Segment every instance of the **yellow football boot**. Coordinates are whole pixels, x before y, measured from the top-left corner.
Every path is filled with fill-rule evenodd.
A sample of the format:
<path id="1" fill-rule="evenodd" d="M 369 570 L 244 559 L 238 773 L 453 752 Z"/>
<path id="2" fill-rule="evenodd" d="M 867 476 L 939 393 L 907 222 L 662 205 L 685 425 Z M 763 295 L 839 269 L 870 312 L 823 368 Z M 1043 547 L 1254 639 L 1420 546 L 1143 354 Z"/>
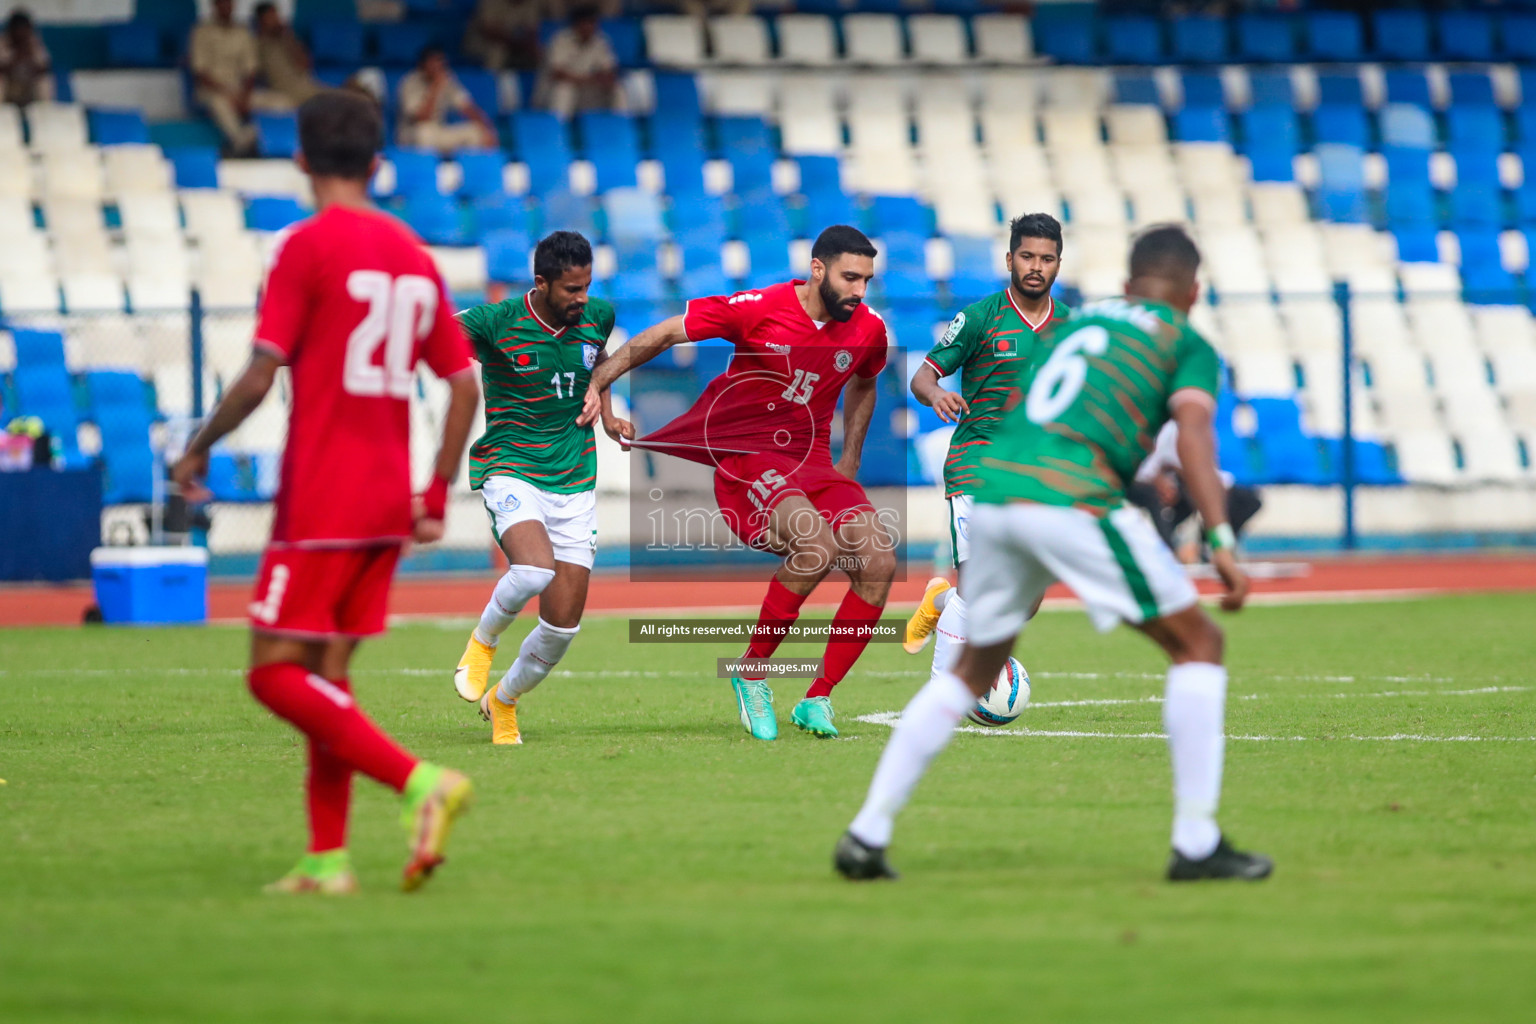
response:
<path id="1" fill-rule="evenodd" d="M 402 890 L 409 892 L 420 888 L 446 859 L 443 852 L 455 820 L 470 807 L 474 790 L 469 779 L 458 772 L 421 761 L 407 783 L 402 821 L 410 834 L 410 857 L 402 876 Z"/>
<path id="2" fill-rule="evenodd" d="M 934 577 L 928 582 L 921 602 L 906 625 L 903 647 L 908 654 L 917 654 L 924 648 L 938 621 L 941 612 L 935 605 L 935 601 L 938 596 L 951 588 L 951 584 L 943 577 Z"/>
<path id="3" fill-rule="evenodd" d="M 523 744 L 518 724 L 516 702 L 506 703 L 499 698 L 496 687 L 490 687 L 479 702 L 481 718 L 493 724 L 492 743 L 499 745 Z"/>
<path id="4" fill-rule="evenodd" d="M 487 689 L 490 672 L 496 648 L 483 644 L 472 634 L 454 673 L 454 684 L 459 697 L 468 702 L 479 701 Z"/>

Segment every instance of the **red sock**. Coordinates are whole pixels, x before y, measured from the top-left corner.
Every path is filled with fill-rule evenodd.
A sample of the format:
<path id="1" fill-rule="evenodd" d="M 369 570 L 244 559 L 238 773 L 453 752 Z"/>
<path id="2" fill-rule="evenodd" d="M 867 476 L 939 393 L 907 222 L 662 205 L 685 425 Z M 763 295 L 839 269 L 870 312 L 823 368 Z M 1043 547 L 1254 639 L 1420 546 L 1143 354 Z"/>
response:
<path id="1" fill-rule="evenodd" d="M 358 709 L 349 693 L 297 664 L 279 663 L 252 668 L 248 675 L 249 686 L 254 696 L 277 715 L 288 721 L 342 763 L 373 778 L 398 792 L 402 791 L 417 762 L 380 730 Z"/>
<path id="2" fill-rule="evenodd" d="M 880 619 L 884 607 L 868 603 L 850 589 L 833 617 L 834 636 L 829 640 L 824 658 L 824 674 L 815 680 L 806 694 L 807 698 L 829 696 L 834 688 L 846 675 L 866 648 L 871 638 L 873 625 Z"/>
<path id="3" fill-rule="evenodd" d="M 309 758 L 306 782 L 306 800 L 310 831 L 309 853 L 321 853 L 345 847 L 352 786 L 353 768 L 312 738 L 309 742 Z M 351 694 L 349 679 L 330 680 L 338 690 Z"/>
<path id="4" fill-rule="evenodd" d="M 754 630 L 744 658 L 749 659 L 769 658 L 781 643 L 789 627 L 795 622 L 806 596 L 793 593 L 775 577 L 770 580 L 767 592 L 761 607 L 760 616 Z"/>

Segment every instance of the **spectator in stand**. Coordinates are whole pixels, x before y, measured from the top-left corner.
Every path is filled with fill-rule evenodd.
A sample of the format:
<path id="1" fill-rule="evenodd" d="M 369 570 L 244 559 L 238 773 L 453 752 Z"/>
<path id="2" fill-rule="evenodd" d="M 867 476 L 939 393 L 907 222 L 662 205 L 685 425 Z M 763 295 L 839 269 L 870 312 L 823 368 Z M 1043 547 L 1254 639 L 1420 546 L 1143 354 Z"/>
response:
<path id="1" fill-rule="evenodd" d="M 421 52 L 417 68 L 401 81 L 398 92 L 398 104 L 400 109 L 399 144 L 436 150 L 447 154 L 459 149 L 494 148 L 497 140 L 494 126 L 449 68 L 444 51 L 438 46 L 429 46 Z M 449 114 L 457 114 L 462 120 L 451 124 L 448 120 Z"/>
<path id="2" fill-rule="evenodd" d="M 33 102 L 53 100 L 54 92 L 50 55 L 36 31 L 29 13 L 21 8 L 12 13 L 0 38 L 0 71 L 4 84 L 3 102 L 24 106 Z"/>
<path id="3" fill-rule="evenodd" d="M 598 9 L 594 6 L 584 5 L 573 9 L 569 25 L 554 36 L 546 52 L 538 102 L 565 119 L 580 110 L 612 110 L 619 105 L 617 61 L 608 39 L 600 30 Z"/>
<path id="4" fill-rule="evenodd" d="M 214 0 L 211 19 L 195 26 L 190 39 L 190 65 L 196 86 L 195 99 L 209 114 L 225 137 L 229 151 L 234 155 L 248 155 L 255 150 L 256 132 L 249 119 L 258 64 L 255 38 L 244 25 L 236 23 L 233 16 L 233 0 Z"/>
<path id="5" fill-rule="evenodd" d="M 463 43 L 464 52 L 480 61 L 489 70 L 532 70 L 538 66 L 540 53 L 540 25 L 542 20 L 552 20 L 561 16 L 562 0 L 478 0 L 473 18 L 466 31 Z"/>
<path id="6" fill-rule="evenodd" d="M 288 109 L 295 108 L 320 91 L 324 86 L 311 74 L 312 62 L 306 49 L 272 2 L 261 2 L 255 8 L 256 41 L 259 71 L 266 87 L 258 105 L 270 109 Z"/>

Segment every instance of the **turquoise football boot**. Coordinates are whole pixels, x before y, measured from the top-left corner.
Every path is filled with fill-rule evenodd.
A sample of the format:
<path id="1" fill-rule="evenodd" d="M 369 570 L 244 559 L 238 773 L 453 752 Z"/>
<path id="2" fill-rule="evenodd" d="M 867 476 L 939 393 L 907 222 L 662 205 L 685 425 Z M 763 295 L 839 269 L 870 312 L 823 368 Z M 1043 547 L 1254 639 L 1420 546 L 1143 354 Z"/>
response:
<path id="1" fill-rule="evenodd" d="M 776 740 L 778 732 L 777 723 L 772 704 L 773 695 L 771 689 L 764 680 L 751 681 L 738 677 L 732 677 L 731 682 L 736 695 L 741 723 L 754 738 L 766 741 Z"/>
<path id="2" fill-rule="evenodd" d="M 822 696 L 804 698 L 796 704 L 792 712 L 792 722 L 802 730 L 819 737 L 836 737 L 840 734 L 833 724 L 834 711 L 829 698 Z"/>

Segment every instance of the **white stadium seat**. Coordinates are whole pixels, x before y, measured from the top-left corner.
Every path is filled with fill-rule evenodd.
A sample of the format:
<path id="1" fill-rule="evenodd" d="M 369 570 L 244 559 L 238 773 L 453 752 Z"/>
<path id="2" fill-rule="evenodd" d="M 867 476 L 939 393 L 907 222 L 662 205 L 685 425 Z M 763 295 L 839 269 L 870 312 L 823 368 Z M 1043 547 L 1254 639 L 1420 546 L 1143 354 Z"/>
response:
<path id="1" fill-rule="evenodd" d="M 179 196 L 188 237 L 208 243 L 243 234 L 245 230 L 244 212 L 240 200 L 233 192 L 218 190 L 184 190 Z"/>
<path id="2" fill-rule="evenodd" d="M 704 61 L 705 47 L 704 22 L 700 19 L 685 15 L 648 15 L 643 22 L 643 33 L 650 62 L 658 66 L 688 68 L 699 67 Z"/>
<path id="3" fill-rule="evenodd" d="M 853 13 L 845 16 L 842 21 L 846 60 L 851 64 L 881 67 L 897 66 L 905 61 L 901 23 L 895 15 L 872 13 Z"/>
<path id="4" fill-rule="evenodd" d="M 1418 428 L 1397 433 L 1393 440 L 1400 470 L 1406 479 L 1420 483 L 1447 485 L 1455 482 L 1458 477 L 1450 438 L 1441 431 Z"/>
<path id="5" fill-rule="evenodd" d="M 1033 57 L 1032 35 L 1029 23 L 1023 16 L 1015 14 L 981 14 L 972 19 L 976 58 L 980 62 L 1013 65 L 1025 62 Z"/>
<path id="6" fill-rule="evenodd" d="M 1303 190 L 1293 183 L 1256 182 L 1249 185 L 1249 197 L 1255 223 L 1262 226 L 1275 226 L 1306 223 L 1310 220 L 1306 196 Z"/>
<path id="7" fill-rule="evenodd" d="M 824 79 L 798 76 L 783 83 L 780 100 L 785 116 L 780 120 L 781 139 L 784 151 L 793 155 L 837 155 L 843 147 L 842 128 L 835 104 L 835 91 L 832 83 Z"/>
<path id="8" fill-rule="evenodd" d="M 776 22 L 779 44 L 779 62 L 786 64 L 819 67 L 830 66 L 838 61 L 834 28 L 831 18 L 815 14 L 787 14 L 779 17 Z"/>
<path id="9" fill-rule="evenodd" d="M 57 313 L 60 308 L 60 292 L 58 279 L 44 268 L 37 268 L 34 272 L 12 276 L 0 275 L 0 308 L 12 315 L 26 313 Z"/>
<path id="10" fill-rule="evenodd" d="M 26 116 L 32 150 L 46 153 L 77 153 L 88 148 L 88 138 L 84 108 L 76 104 L 48 102 L 36 102 L 27 107 Z"/>
<path id="11" fill-rule="evenodd" d="M 113 272 L 83 271 L 72 273 L 66 271 L 62 281 L 65 308 L 71 313 L 120 312 L 124 307 L 124 294 L 122 282 Z"/>
<path id="12" fill-rule="evenodd" d="M 934 14 L 915 14 L 908 18 L 908 34 L 912 60 L 917 63 L 946 66 L 958 66 L 967 63 L 969 56 L 965 26 L 960 18 L 952 15 Z"/>
<path id="13" fill-rule="evenodd" d="M 117 145 L 102 149 L 102 161 L 105 178 L 106 194 L 117 197 L 150 193 L 169 194 L 173 188 L 173 170 L 156 145 Z"/>
<path id="14" fill-rule="evenodd" d="M 100 202 L 104 195 L 102 166 L 95 150 L 83 150 L 74 152 L 50 152 L 42 162 L 40 180 L 43 199 L 48 200 L 59 198 L 79 199 Z"/>
<path id="15" fill-rule="evenodd" d="M 169 193 L 132 195 L 123 197 L 117 202 L 124 234 L 130 238 L 174 238 L 180 240 L 182 233 L 180 211 L 173 196 Z"/>
<path id="16" fill-rule="evenodd" d="M 703 99 L 710 111 L 718 115 L 768 116 L 774 109 L 776 102 L 776 79 L 766 74 L 738 73 L 733 72 L 703 77 L 701 84 Z"/>
<path id="17" fill-rule="evenodd" d="M 767 64 L 771 60 L 770 39 L 766 20 L 754 15 L 726 15 L 710 18 L 709 31 L 715 63 L 754 66 Z"/>
<path id="18" fill-rule="evenodd" d="M 21 151 L 24 147 L 24 140 L 20 108 L 13 104 L 5 103 L 0 105 L 0 151 Z"/>
<path id="19" fill-rule="evenodd" d="M 1160 108 L 1147 104 L 1115 104 L 1105 109 L 1105 121 L 1111 145 L 1167 145 L 1166 125 Z"/>
<path id="20" fill-rule="evenodd" d="M 1467 479 L 1498 483 L 1513 483 L 1526 478 L 1527 474 L 1520 464 L 1515 434 L 1506 428 L 1495 428 L 1484 431 L 1460 433 L 1458 437 L 1464 461 L 1464 473 Z"/>
<path id="21" fill-rule="evenodd" d="M 1040 112 L 1040 120 L 1044 133 L 1045 144 L 1056 154 L 1064 155 L 1069 152 L 1100 149 L 1103 145 L 1097 111 L 1092 107 L 1047 107 Z"/>

